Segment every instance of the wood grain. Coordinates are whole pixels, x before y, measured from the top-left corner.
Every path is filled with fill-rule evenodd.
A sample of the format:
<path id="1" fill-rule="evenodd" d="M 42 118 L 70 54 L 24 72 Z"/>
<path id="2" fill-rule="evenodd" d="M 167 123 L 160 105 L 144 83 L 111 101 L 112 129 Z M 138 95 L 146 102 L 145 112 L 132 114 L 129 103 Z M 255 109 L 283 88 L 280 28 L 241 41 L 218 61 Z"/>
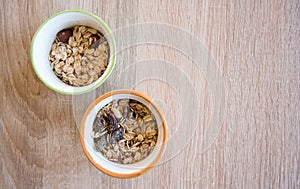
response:
<path id="1" fill-rule="evenodd" d="M 4 0 L 0 5 L 1 44 L 0 87 L 0 188 L 218 188 L 300 188 L 300 118 L 299 114 L 300 100 L 300 5 L 299 1 L 195 1 L 93 1 L 89 1 Z M 201 152 L 198 145 L 203 137 L 203 131 L 208 122 L 211 105 L 207 81 L 194 72 L 190 60 L 174 49 L 147 44 L 122 51 L 116 69 L 110 79 L 115 79 L 121 71 L 122 67 L 152 57 L 170 62 L 178 67 L 190 77 L 196 88 L 200 105 L 199 110 L 204 114 L 200 116 L 198 128 L 188 145 L 178 155 L 163 163 L 144 175 L 133 179 L 116 179 L 101 173 L 88 161 L 82 151 L 72 105 L 73 97 L 58 94 L 44 86 L 37 77 L 32 68 L 29 51 L 31 39 L 38 26 L 50 15 L 66 9 L 82 9 L 98 15 L 110 26 L 112 30 L 134 24 L 149 22 L 169 24 L 183 29 L 198 38 L 210 51 L 221 71 L 227 94 L 223 124 L 217 138 L 207 151 Z M 159 82 L 147 81 L 134 87 L 160 99 L 169 123 L 170 131 L 175 132 L 176 119 L 171 119 L 180 112 L 180 108 L 176 109 L 177 105 L 176 96 L 170 87 Z M 109 88 L 109 80 L 103 87 Z M 125 34 L 121 38 L 132 37 Z"/>

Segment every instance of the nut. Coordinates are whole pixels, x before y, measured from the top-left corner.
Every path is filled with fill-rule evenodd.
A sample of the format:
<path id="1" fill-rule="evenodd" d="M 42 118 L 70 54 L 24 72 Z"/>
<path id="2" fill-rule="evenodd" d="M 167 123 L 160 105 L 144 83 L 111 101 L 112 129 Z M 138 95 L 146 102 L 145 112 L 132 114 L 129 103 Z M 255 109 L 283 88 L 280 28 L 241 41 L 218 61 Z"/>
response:
<path id="1" fill-rule="evenodd" d="M 65 29 L 57 33 L 57 37 L 59 41 L 64 43 L 68 41 L 69 38 L 72 34 L 73 33 L 71 29 Z"/>

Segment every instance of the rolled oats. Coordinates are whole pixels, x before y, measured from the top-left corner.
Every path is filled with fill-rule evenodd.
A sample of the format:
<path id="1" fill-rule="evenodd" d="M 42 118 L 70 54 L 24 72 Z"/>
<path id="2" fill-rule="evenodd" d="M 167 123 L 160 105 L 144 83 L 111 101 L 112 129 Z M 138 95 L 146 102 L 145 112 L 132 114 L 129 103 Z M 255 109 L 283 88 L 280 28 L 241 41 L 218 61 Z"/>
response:
<path id="1" fill-rule="evenodd" d="M 123 164 L 128 164 L 137 162 L 147 157 L 153 150 L 156 144 L 158 136 L 158 129 L 156 120 L 154 116 L 146 106 L 136 100 L 128 99 L 122 99 L 120 100 L 114 100 L 105 106 L 98 112 L 93 124 L 92 136 L 94 141 L 94 149 L 97 151 L 102 153 L 104 157 L 111 161 Z"/>
<path id="2" fill-rule="evenodd" d="M 88 27 L 80 25 L 77 25 L 72 28 L 67 29 L 63 30 L 58 33 L 56 38 L 52 45 L 50 50 L 49 57 L 50 65 L 54 72 L 57 77 L 61 79 L 65 83 L 74 86 L 83 86 L 88 85 L 96 81 L 104 72 L 108 66 L 109 56 L 110 49 L 107 41 L 103 35 L 99 32 L 93 28 Z"/>

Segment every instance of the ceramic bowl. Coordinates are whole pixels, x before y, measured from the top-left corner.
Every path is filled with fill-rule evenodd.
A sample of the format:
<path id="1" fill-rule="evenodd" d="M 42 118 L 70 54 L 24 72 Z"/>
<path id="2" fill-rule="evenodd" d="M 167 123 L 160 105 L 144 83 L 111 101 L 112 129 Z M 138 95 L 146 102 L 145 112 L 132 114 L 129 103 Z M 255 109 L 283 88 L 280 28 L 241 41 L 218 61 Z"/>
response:
<path id="1" fill-rule="evenodd" d="M 116 59 L 115 53 L 116 49 L 115 40 L 110 29 L 104 21 L 100 18 L 90 13 L 84 11 L 78 10 L 65 10 L 67 11 L 60 12 L 54 15 L 49 18 L 38 28 L 33 37 L 31 45 L 31 58 L 33 67 L 35 72 L 41 81 L 47 86 L 51 89 L 59 93 L 64 94 L 72 95 L 81 94 L 88 92 L 100 86 L 108 77 L 112 71 L 115 65 Z M 107 40 L 109 44 L 110 50 L 110 54 L 108 66 L 102 76 L 97 80 L 87 86 L 77 87 L 66 84 L 59 79 L 54 73 L 50 66 L 50 63 L 48 59 L 52 43 L 55 39 L 58 32 L 64 29 L 69 28 L 76 25 L 84 25 L 96 29 L 104 35 Z"/>
<path id="2" fill-rule="evenodd" d="M 105 173 L 111 176 L 119 178 L 127 178 L 136 177 L 143 174 L 157 164 L 160 158 L 164 152 L 166 146 L 167 136 L 167 126 L 164 118 L 161 112 L 149 97 L 139 92 L 131 90 L 120 90 L 116 91 L 113 91 L 105 94 L 96 99 L 88 108 L 85 113 L 82 120 L 80 128 L 81 142 L 83 150 L 85 154 L 93 165 L 100 170 Z M 123 164 L 112 162 L 106 159 L 101 152 L 94 151 L 94 144 L 93 139 L 91 135 L 92 131 L 93 122 L 99 110 L 107 104 L 112 101 L 117 99 L 133 99 L 140 102 L 146 106 L 153 114 L 157 122 L 158 130 L 158 137 L 157 142 L 153 151 L 144 159 L 135 163 L 129 164 Z"/>

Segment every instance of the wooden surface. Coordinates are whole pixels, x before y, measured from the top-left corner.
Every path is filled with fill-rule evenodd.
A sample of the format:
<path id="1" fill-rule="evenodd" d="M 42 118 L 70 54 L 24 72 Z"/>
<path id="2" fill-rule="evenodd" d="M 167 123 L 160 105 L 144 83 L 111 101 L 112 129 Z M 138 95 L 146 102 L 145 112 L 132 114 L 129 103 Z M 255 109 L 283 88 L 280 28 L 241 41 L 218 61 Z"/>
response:
<path id="1" fill-rule="evenodd" d="M 0 53 L 1 60 L 0 71 L 0 188 L 219 188 L 300 188 L 300 120 L 299 114 L 300 100 L 300 4 L 298 0 L 276 1 L 117 1 L 89 1 L 3 0 L 0 4 L 0 42 L 2 46 Z M 194 72 L 189 60 L 176 50 L 166 47 L 151 45 L 143 45 L 124 50 L 120 56 L 117 67 L 110 79 L 117 77 L 123 67 L 151 57 L 168 61 L 180 68 L 194 83 L 200 104 L 199 110 L 204 116 L 200 116 L 196 131 L 187 145 L 180 153 L 159 165 L 146 174 L 134 179 L 116 179 L 101 173 L 88 161 L 82 151 L 74 111 L 74 97 L 58 94 L 44 86 L 33 71 L 30 58 L 30 42 L 37 27 L 48 17 L 57 12 L 67 9 L 82 9 L 100 16 L 113 30 L 134 24 L 148 22 L 169 24 L 183 29 L 197 38 L 207 47 L 220 69 L 226 92 L 226 101 L 222 106 L 224 110 L 224 118 L 218 136 L 209 149 L 203 152 L 199 148 L 203 130 L 208 122 L 212 104 L 207 81 L 201 76 Z M 171 135 L 176 132 L 176 115 L 180 114 L 180 104 L 172 98 L 178 98 L 169 86 L 159 81 L 148 81 L 139 84 L 133 88 L 148 93 L 152 97 L 158 94 L 157 99 L 166 115 Z"/>

